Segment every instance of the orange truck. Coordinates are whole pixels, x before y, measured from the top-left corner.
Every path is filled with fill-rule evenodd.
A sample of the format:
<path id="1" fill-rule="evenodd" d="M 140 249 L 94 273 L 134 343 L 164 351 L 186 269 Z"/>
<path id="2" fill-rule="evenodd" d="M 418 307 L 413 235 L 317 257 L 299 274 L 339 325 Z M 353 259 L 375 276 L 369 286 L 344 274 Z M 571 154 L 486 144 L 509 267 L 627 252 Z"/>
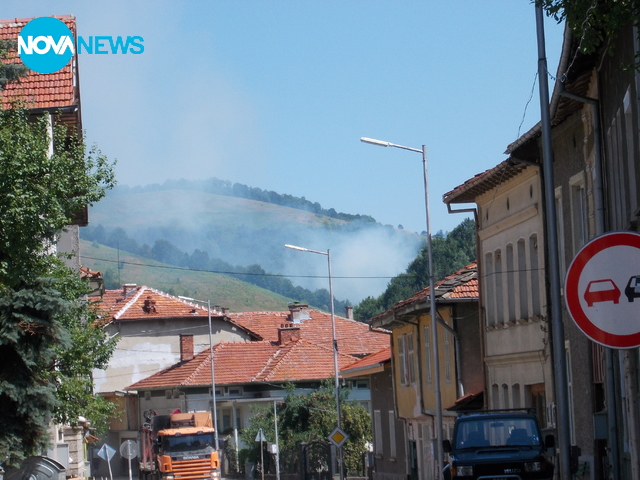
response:
<path id="1" fill-rule="evenodd" d="M 173 413 L 169 415 L 157 415 L 152 411 L 146 411 L 144 415 L 145 421 L 140 431 L 140 480 L 220 480 L 220 463 L 218 453 L 215 449 L 214 432 L 210 412 Z"/>

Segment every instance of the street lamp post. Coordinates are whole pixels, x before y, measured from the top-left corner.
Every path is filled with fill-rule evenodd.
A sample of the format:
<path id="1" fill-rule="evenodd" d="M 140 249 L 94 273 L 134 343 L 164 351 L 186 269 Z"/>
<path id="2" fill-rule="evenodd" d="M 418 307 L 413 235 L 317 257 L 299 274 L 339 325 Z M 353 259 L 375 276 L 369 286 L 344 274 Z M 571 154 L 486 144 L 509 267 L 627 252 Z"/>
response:
<path id="1" fill-rule="evenodd" d="M 341 409 L 339 391 L 339 378 L 338 355 L 338 346 L 336 338 L 334 303 L 332 280 L 331 260 L 330 251 L 328 248 L 326 252 L 314 250 L 288 244 L 284 247 L 299 251 L 313 253 L 327 256 L 328 266 L 330 305 L 332 333 L 333 352 L 335 385 L 335 392 L 337 423 L 338 429 L 341 429 Z M 339 446 L 339 466 L 340 480 L 344 480 L 344 469 L 342 452 L 342 448 Z"/>
<path id="2" fill-rule="evenodd" d="M 440 381 L 439 356 L 437 329 L 437 314 L 435 296 L 433 267 L 432 244 L 432 239 L 430 225 L 430 216 L 428 186 L 427 161 L 426 146 L 423 144 L 421 149 L 414 148 L 365 137 L 361 137 L 362 142 L 385 147 L 394 147 L 422 154 L 425 207 L 428 257 L 428 267 L 430 298 L 430 309 L 433 327 L 432 331 L 433 355 L 433 360 L 435 372 L 435 379 L 436 423 L 435 439 L 437 456 L 436 460 L 437 474 L 438 478 L 442 478 L 443 464 L 443 454 L 441 438 L 443 430 L 443 426 Z"/>
<path id="3" fill-rule="evenodd" d="M 212 338 L 212 324 L 210 300 L 200 300 L 188 297 L 184 297 L 180 296 L 179 298 L 190 301 L 201 303 L 206 303 L 207 307 L 208 317 L 209 341 L 209 357 L 211 369 L 211 381 L 212 401 L 213 421 L 215 440 L 215 447 L 216 451 L 219 451 L 219 439 L 218 432 L 217 415 L 215 387 L 215 375 L 214 360 Z"/>

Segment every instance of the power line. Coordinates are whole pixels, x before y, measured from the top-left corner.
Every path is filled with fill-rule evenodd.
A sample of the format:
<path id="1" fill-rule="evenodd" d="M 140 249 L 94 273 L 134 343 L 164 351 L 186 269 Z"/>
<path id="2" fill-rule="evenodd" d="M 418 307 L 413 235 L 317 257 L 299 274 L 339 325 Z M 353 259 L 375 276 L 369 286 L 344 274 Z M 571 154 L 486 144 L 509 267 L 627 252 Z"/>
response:
<path id="1" fill-rule="evenodd" d="M 328 275 L 301 275 L 279 274 L 248 272 L 242 272 L 220 271 L 165 265 L 156 265 L 123 261 L 113 260 L 88 256 L 82 255 L 82 258 L 94 260 L 133 266 L 177 270 L 219 274 L 226 275 L 274 277 L 289 278 L 317 278 L 326 279 Z M 332 275 L 332 278 L 347 279 L 392 279 L 398 275 L 390 276 L 340 276 Z M 408 276 L 416 276 L 413 274 L 404 274 Z"/>

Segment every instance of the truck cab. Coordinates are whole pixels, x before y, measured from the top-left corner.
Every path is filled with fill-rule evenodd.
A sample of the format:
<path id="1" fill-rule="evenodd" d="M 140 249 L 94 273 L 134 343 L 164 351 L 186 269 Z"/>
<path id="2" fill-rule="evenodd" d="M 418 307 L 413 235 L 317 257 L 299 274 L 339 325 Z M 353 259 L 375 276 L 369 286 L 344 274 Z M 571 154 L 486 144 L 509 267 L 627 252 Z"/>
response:
<path id="1" fill-rule="evenodd" d="M 547 454 L 547 449 L 554 447 L 554 438 L 550 434 L 543 440 L 537 418 L 533 412 L 525 410 L 496 410 L 470 413 L 456 418 L 452 440 L 443 441 L 443 450 L 451 455 L 450 469 L 451 479 L 464 479 L 473 480 L 490 479 L 537 480 L 552 479 L 554 466 Z"/>

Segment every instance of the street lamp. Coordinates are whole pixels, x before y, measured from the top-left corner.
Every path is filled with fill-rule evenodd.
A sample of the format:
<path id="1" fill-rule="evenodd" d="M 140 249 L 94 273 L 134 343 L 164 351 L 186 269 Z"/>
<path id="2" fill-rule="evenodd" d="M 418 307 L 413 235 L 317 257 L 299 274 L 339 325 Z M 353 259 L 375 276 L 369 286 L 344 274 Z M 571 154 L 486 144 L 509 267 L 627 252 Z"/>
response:
<path id="1" fill-rule="evenodd" d="M 339 378 L 338 355 L 338 347 L 336 337 L 333 288 L 332 283 L 331 258 L 329 248 L 326 252 L 313 250 L 297 246 L 286 244 L 285 247 L 291 249 L 299 251 L 313 253 L 327 256 L 328 266 L 329 288 L 332 332 L 333 354 L 334 364 L 335 386 L 336 411 L 337 417 L 337 428 L 341 430 L 341 410 L 339 392 Z M 342 453 L 342 448 L 339 446 L 339 460 L 340 480 L 344 480 L 344 471 Z"/>
<path id="2" fill-rule="evenodd" d="M 388 142 L 365 137 L 361 137 L 362 142 L 385 147 L 393 147 L 423 154 L 422 155 L 424 186 L 426 225 L 428 256 L 428 267 L 430 298 L 430 308 L 433 326 L 432 332 L 433 354 L 433 360 L 435 372 L 435 388 L 436 412 L 436 429 L 435 436 L 437 457 L 436 460 L 438 478 L 442 478 L 443 464 L 443 455 L 441 437 L 443 429 L 442 408 L 441 402 L 440 379 L 437 325 L 437 315 L 434 284 L 432 248 L 432 240 L 430 226 L 430 216 L 428 192 L 427 157 L 425 144 L 421 149 L 409 147 Z"/>
<path id="3" fill-rule="evenodd" d="M 209 357 L 211 368 L 211 382 L 212 400 L 213 420 L 215 440 L 215 447 L 216 451 L 219 451 L 219 443 L 217 417 L 216 401 L 215 386 L 215 377 L 214 362 L 212 338 L 212 328 L 211 309 L 210 300 L 200 300 L 188 297 L 180 296 L 178 298 L 189 301 L 201 303 L 206 303 L 207 307 L 208 315 L 209 339 Z"/>

